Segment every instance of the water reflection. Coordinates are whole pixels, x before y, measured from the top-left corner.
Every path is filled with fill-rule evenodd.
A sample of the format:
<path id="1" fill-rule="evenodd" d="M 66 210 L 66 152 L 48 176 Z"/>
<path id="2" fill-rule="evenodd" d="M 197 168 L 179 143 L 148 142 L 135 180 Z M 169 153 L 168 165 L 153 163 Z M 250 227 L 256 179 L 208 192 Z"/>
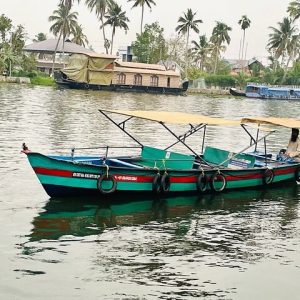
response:
<path id="1" fill-rule="evenodd" d="M 187 234 L 195 237 L 199 235 L 210 234 L 212 241 L 217 229 L 221 226 L 233 226 L 223 235 L 230 245 L 234 236 L 239 240 L 245 240 L 251 233 L 253 226 L 261 226 L 264 217 L 275 215 L 278 220 L 278 226 L 283 229 L 288 227 L 298 216 L 298 197 L 299 190 L 297 185 L 291 183 L 286 188 L 278 187 L 268 189 L 237 191 L 212 195 L 199 195 L 164 197 L 145 196 L 128 199 L 121 198 L 107 199 L 99 203 L 99 199 L 89 199 L 83 198 L 65 199 L 53 198 L 48 201 L 43 210 L 33 221 L 33 229 L 30 237 L 31 241 L 46 239 L 55 240 L 67 235 L 78 237 L 100 234 L 108 228 L 114 228 L 120 226 L 127 226 L 176 222 L 184 221 L 185 225 L 177 231 L 178 236 Z M 256 220 L 250 227 L 247 223 Z M 241 221 L 246 226 L 239 226 Z M 223 215 L 228 216 L 225 221 Z M 224 220 L 226 223 L 221 224 Z"/>

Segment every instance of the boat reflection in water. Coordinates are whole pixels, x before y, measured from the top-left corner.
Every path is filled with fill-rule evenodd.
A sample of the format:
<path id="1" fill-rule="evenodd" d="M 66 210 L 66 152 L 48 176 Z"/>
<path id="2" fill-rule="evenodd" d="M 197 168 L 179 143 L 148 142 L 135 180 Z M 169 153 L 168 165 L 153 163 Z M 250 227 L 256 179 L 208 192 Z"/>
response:
<path id="1" fill-rule="evenodd" d="M 110 199 L 106 202 L 101 201 L 94 199 L 79 198 L 75 199 L 65 199 L 51 198 L 44 208 L 44 211 L 34 218 L 32 231 L 30 235 L 30 241 L 38 241 L 43 239 L 50 240 L 57 240 L 64 236 L 82 237 L 92 235 L 101 234 L 105 229 L 120 226 L 129 226 L 133 225 L 146 224 L 150 222 L 176 222 L 183 219 L 188 220 L 195 219 L 195 221 L 208 212 L 211 216 L 214 211 L 219 211 L 221 215 L 223 210 L 232 214 L 249 211 L 249 215 L 252 210 L 259 210 L 258 203 L 265 203 L 271 207 L 277 200 L 283 208 L 281 212 L 281 222 L 286 224 L 297 217 L 297 212 L 299 193 L 299 186 L 292 183 L 283 187 L 269 189 L 234 191 L 227 193 L 200 195 L 169 197 L 160 197 L 133 199 L 129 200 L 125 199 Z"/>

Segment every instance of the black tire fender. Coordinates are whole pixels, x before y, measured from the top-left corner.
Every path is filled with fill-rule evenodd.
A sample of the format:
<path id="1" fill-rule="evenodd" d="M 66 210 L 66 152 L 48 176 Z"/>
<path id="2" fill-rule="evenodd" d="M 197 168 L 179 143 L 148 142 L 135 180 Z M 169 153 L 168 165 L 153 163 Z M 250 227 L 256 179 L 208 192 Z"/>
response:
<path id="1" fill-rule="evenodd" d="M 196 184 L 197 188 L 197 190 L 201 192 L 205 192 L 207 188 L 208 178 L 206 175 L 207 174 L 201 173 L 197 178 Z"/>
<path id="2" fill-rule="evenodd" d="M 103 194 L 109 194 L 115 192 L 117 187 L 117 182 L 114 176 L 112 175 L 103 174 L 98 178 L 97 183 L 97 189 Z M 104 181 L 111 181 L 112 183 L 112 187 L 108 189 L 104 189 L 102 186 L 102 182 Z"/>
<path id="3" fill-rule="evenodd" d="M 210 178 L 210 183 L 209 181 L 210 187 L 211 189 L 216 192 L 221 192 L 226 188 L 227 182 L 225 176 L 219 172 L 215 172 Z M 216 188 L 215 183 L 216 180 L 220 181 L 221 179 L 222 184 L 220 188 Z"/>
<path id="4" fill-rule="evenodd" d="M 272 183 L 274 178 L 274 171 L 271 169 L 267 168 L 263 173 L 262 177 L 263 183 L 264 185 L 268 185 Z"/>
<path id="5" fill-rule="evenodd" d="M 169 192 L 170 190 L 171 183 L 169 174 L 168 173 L 164 173 L 161 179 L 161 188 L 163 192 Z"/>
<path id="6" fill-rule="evenodd" d="M 300 183 L 300 168 L 298 168 L 295 172 L 295 178 L 296 182 Z"/>
<path id="7" fill-rule="evenodd" d="M 159 193 L 161 190 L 161 177 L 160 173 L 158 173 L 153 177 L 152 186 L 152 191 L 156 193 Z"/>

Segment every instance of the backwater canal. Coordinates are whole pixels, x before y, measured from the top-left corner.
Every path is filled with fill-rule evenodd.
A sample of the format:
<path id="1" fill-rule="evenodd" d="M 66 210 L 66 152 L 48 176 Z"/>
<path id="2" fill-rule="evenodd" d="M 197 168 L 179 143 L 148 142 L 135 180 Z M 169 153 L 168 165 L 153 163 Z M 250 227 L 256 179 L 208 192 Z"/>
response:
<path id="1" fill-rule="evenodd" d="M 299 299 L 300 259 L 300 187 L 293 183 L 286 184 L 270 189 L 239 191 L 214 195 L 167 197 L 150 197 L 135 199 L 120 199 L 110 202 L 86 198 L 64 200 L 49 198 L 40 185 L 25 156 L 20 153 L 22 142 L 26 142 L 31 150 L 48 154 L 69 153 L 71 147 L 87 147 L 111 143 L 122 147 L 128 143 L 127 137 L 100 115 L 98 108 L 133 110 L 158 110 L 177 111 L 237 119 L 246 116 L 274 116 L 299 118 L 300 102 L 255 100 L 226 98 L 210 98 L 199 95 L 182 97 L 176 96 L 112 93 L 87 91 L 61 90 L 55 88 L 8 84 L 0 84 L 0 91 L 0 263 L 1 267 L 0 284 L 0 299 L 86 299 L 273 299 Z M 239 151 L 250 141 L 241 128 L 213 128 L 206 135 L 207 143 L 228 150 Z M 143 143 L 155 146 L 163 146 L 174 140 L 161 128 L 147 122 L 136 120 L 129 124 L 132 133 L 138 135 Z M 279 128 L 277 133 L 270 137 L 269 150 L 274 153 L 287 145 L 291 130 Z M 199 150 L 202 138 L 196 135 L 189 139 L 189 144 Z M 181 133 L 185 129 L 174 127 Z"/>

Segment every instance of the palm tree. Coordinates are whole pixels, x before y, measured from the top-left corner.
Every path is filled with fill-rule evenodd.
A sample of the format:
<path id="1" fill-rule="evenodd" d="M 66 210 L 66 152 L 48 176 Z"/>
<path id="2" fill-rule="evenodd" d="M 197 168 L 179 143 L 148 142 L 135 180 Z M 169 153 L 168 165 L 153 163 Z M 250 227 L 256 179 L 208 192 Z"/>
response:
<path id="1" fill-rule="evenodd" d="M 116 28 L 118 27 L 125 30 L 125 33 L 129 28 L 126 22 L 129 22 L 129 20 L 126 16 L 126 12 L 122 11 L 122 7 L 115 3 L 110 6 L 108 10 L 108 14 L 104 16 L 107 20 L 101 27 L 108 25 L 110 25 L 112 28 L 111 48 L 110 54 L 112 54 L 113 46 L 113 41 L 115 33 Z"/>
<path id="2" fill-rule="evenodd" d="M 228 32 L 232 30 L 233 29 L 224 23 L 216 21 L 216 25 L 213 29 L 212 35 L 210 41 L 211 39 L 212 44 L 214 45 L 213 50 L 215 58 L 214 74 L 215 74 L 217 67 L 218 60 L 220 55 L 220 51 L 222 51 L 227 48 L 224 48 L 226 47 L 221 45 L 225 42 L 229 45 L 231 40 L 231 39 Z"/>
<path id="3" fill-rule="evenodd" d="M 199 31 L 198 24 L 203 22 L 202 21 L 201 19 L 195 19 L 195 17 L 196 13 L 193 13 L 191 9 L 188 9 L 186 13 L 184 13 L 184 16 L 179 18 L 178 21 L 179 25 L 176 27 L 176 31 L 178 31 L 178 33 L 187 34 L 186 47 L 186 52 L 188 48 L 190 30 L 192 29 L 194 32 L 199 33 Z"/>
<path id="4" fill-rule="evenodd" d="M 179 17 L 178 21 L 179 25 L 177 26 L 175 30 L 179 32 L 177 33 L 187 34 L 186 45 L 186 75 L 187 73 L 188 64 L 187 60 L 188 48 L 189 40 L 190 30 L 192 30 L 197 33 L 199 33 L 198 23 L 203 23 L 201 19 L 195 19 L 195 17 L 196 13 L 193 13 L 191 9 L 188 9 L 186 13 L 184 13 L 184 16 Z"/>
<path id="5" fill-rule="evenodd" d="M 269 41 L 267 45 L 268 49 L 270 50 L 274 50 L 275 58 L 277 59 L 281 57 L 282 58 L 282 62 L 283 64 L 285 58 L 287 49 L 290 43 L 291 43 L 292 37 L 296 32 L 297 30 L 295 26 L 293 26 L 293 23 L 291 19 L 287 17 L 285 17 L 282 22 L 278 22 L 279 28 L 271 27 L 269 27 L 273 32 L 269 34 Z"/>
<path id="6" fill-rule="evenodd" d="M 105 50 L 106 50 L 106 54 L 108 54 L 109 47 L 109 43 L 107 43 L 107 41 L 105 33 L 104 19 L 104 17 L 107 11 L 108 7 L 110 7 L 113 3 L 115 1 L 111 0 L 86 0 L 86 2 L 85 2 L 88 8 L 92 11 L 94 10 L 98 18 L 100 19 L 101 23 L 103 37 Z"/>
<path id="7" fill-rule="evenodd" d="M 207 35 L 201 35 L 199 36 L 199 40 L 198 42 L 194 40 L 193 39 L 192 44 L 194 45 L 193 49 L 192 47 L 193 53 L 197 61 L 200 62 L 199 65 L 200 70 L 203 71 L 207 58 L 209 51 L 210 53 L 210 48 L 208 40 L 206 36 Z"/>
<path id="8" fill-rule="evenodd" d="M 245 37 L 245 33 L 246 29 L 250 27 L 251 22 L 249 18 L 245 15 L 244 14 L 238 22 L 239 25 L 241 25 L 241 29 L 243 30 L 243 36 L 242 45 L 242 49 L 240 57 L 242 60 L 244 57 L 244 51 Z M 246 57 L 245 58 L 246 60 Z"/>
<path id="9" fill-rule="evenodd" d="M 143 28 L 144 9 L 145 3 L 151 10 L 151 4 L 155 5 L 157 4 L 153 1 L 155 0 L 128 0 L 128 2 L 134 1 L 134 3 L 132 7 L 132 8 L 136 7 L 141 6 L 142 8 L 141 23 L 140 34 L 142 34 Z"/>
<path id="10" fill-rule="evenodd" d="M 70 10 L 72 7 L 74 0 L 60 0 L 60 4 L 64 5 Z M 78 4 L 80 1 L 81 0 L 77 0 Z"/>
<path id="11" fill-rule="evenodd" d="M 3 63 L 8 70 L 9 76 L 11 76 L 12 70 L 13 63 L 14 64 L 19 62 L 19 57 L 14 53 L 13 48 L 9 45 L 8 44 L 4 46 L 2 50 L 1 57 L 0 57 Z"/>
<path id="12" fill-rule="evenodd" d="M 88 41 L 87 37 L 83 32 L 83 30 L 82 25 L 77 25 L 74 32 L 72 32 L 73 36 L 72 40 L 71 41 L 75 43 L 84 47 L 87 45 L 88 45 Z"/>
<path id="13" fill-rule="evenodd" d="M 269 51 L 274 50 L 274 55 L 276 59 L 281 58 L 281 65 L 283 66 L 287 57 L 287 61 L 285 65 L 285 74 L 283 77 L 282 81 L 284 81 L 290 61 L 295 57 L 297 53 L 297 49 L 299 46 L 299 36 L 297 33 L 297 28 L 293 25 L 293 21 L 289 18 L 285 17 L 282 22 L 278 22 L 279 27 L 278 29 L 274 27 L 269 27 L 273 32 L 269 36 L 269 41 L 267 46 Z"/>
<path id="14" fill-rule="evenodd" d="M 64 43 L 66 36 L 76 31 L 75 30 L 76 26 L 78 26 L 77 19 L 78 13 L 76 12 L 71 12 L 67 5 L 62 4 L 58 4 L 58 9 L 53 11 L 53 15 L 52 15 L 48 18 L 49 22 L 54 22 L 54 23 L 50 28 L 50 32 L 52 32 L 56 37 L 58 34 L 58 40 L 55 49 L 53 59 L 52 73 L 54 69 L 55 58 L 59 42 L 62 36 L 63 38 L 63 49 L 64 47 Z"/>
<path id="15" fill-rule="evenodd" d="M 300 0 L 297 0 L 290 2 L 289 7 L 288 5 L 287 11 L 292 19 L 295 21 L 296 19 L 300 18 Z"/>

